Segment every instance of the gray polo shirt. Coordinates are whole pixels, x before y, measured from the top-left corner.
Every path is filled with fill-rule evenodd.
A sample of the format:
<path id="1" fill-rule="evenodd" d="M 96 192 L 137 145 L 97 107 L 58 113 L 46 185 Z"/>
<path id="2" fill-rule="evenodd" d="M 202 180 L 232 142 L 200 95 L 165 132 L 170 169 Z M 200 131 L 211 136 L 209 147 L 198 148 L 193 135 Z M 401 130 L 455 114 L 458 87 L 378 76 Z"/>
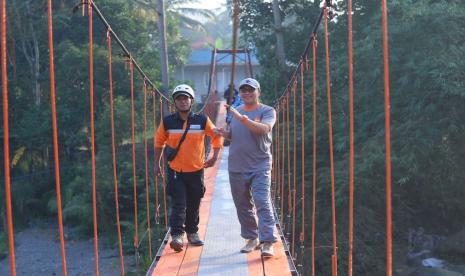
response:
<path id="1" fill-rule="evenodd" d="M 231 135 L 231 142 L 229 152 L 229 157 L 228 161 L 229 167 L 229 171 L 234 172 L 253 172 L 271 170 L 272 166 L 271 144 L 272 142 L 272 131 L 266 134 L 259 135 L 252 132 L 241 122 L 234 118 L 233 118 L 230 125 Z M 247 116 L 251 120 L 267 124 L 273 127 L 276 120 L 276 113 L 273 107 L 261 104 L 257 109 L 250 111 L 244 111 L 243 107 L 244 105 L 237 107 L 237 111 L 242 114 Z"/>

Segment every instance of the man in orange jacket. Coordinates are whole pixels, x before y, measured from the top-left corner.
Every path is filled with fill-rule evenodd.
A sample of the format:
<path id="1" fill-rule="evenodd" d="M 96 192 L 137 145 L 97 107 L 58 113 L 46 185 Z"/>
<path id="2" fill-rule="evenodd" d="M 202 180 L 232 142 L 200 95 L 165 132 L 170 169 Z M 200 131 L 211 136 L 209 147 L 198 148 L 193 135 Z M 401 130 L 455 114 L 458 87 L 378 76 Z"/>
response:
<path id="1" fill-rule="evenodd" d="M 167 191 L 171 199 L 170 231 L 172 239 L 169 247 L 178 252 L 183 251 L 183 235 L 186 231 L 188 241 L 191 245 L 200 246 L 205 243 L 198 236 L 199 212 L 200 202 L 205 192 L 205 187 L 203 181 L 204 169 L 214 165 L 218 157 L 219 152 L 222 146 L 222 137 L 214 133 L 215 127 L 208 117 L 191 112 L 195 95 L 193 90 L 190 86 L 183 84 L 177 86 L 172 93 L 176 112 L 164 117 L 157 131 L 155 146 L 155 160 L 159 160 L 164 146 L 168 161 L 167 176 Z M 210 136 L 213 150 L 213 156 L 205 162 L 205 135 Z M 155 169 L 158 176 L 161 172 L 160 163 Z"/>

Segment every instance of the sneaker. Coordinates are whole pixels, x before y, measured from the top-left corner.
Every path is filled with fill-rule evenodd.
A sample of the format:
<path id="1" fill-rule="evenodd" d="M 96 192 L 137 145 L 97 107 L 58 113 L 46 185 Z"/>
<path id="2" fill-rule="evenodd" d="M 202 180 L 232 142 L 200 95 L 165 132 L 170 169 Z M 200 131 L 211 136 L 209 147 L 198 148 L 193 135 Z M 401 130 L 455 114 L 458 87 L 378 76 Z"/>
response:
<path id="1" fill-rule="evenodd" d="M 170 246 L 173 250 L 177 252 L 181 252 L 183 249 L 183 240 L 182 235 L 172 235 L 172 241 L 170 242 Z"/>
<path id="2" fill-rule="evenodd" d="M 246 241 L 246 245 L 242 248 L 241 248 L 240 252 L 243 253 L 249 253 L 254 250 L 257 249 L 258 249 L 259 245 L 260 244 L 258 239 L 254 239 L 252 240 L 248 240 Z"/>
<path id="3" fill-rule="evenodd" d="M 265 242 L 263 245 L 261 255 L 264 257 L 270 257 L 274 256 L 274 253 L 273 244 L 268 242 Z"/>
<path id="4" fill-rule="evenodd" d="M 187 238 L 190 244 L 196 246 L 200 246 L 204 245 L 204 241 L 200 239 L 198 233 L 194 233 L 190 234 L 188 232 L 187 237 Z"/>

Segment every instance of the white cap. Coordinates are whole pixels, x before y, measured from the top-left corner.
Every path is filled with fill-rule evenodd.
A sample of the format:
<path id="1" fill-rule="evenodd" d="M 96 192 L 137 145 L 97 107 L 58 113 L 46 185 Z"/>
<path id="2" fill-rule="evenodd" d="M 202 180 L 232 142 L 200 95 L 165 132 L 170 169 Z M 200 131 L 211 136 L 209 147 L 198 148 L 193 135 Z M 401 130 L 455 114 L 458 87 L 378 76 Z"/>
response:
<path id="1" fill-rule="evenodd" d="M 248 78 L 244 79 L 240 82 L 239 89 L 243 86 L 246 85 L 250 86 L 256 89 L 260 89 L 260 85 L 258 81 L 252 78 Z"/>

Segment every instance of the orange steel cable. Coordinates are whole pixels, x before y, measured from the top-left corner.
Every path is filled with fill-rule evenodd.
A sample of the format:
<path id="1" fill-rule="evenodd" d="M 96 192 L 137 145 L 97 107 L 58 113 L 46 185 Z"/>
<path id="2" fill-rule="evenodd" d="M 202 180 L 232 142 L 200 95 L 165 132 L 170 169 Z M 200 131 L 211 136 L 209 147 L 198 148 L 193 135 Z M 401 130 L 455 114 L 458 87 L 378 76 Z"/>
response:
<path id="1" fill-rule="evenodd" d="M 145 79 L 144 80 L 143 84 L 144 104 L 144 147 L 145 153 L 144 151 L 145 163 L 145 173 L 146 205 L 147 227 L 149 254 L 150 259 L 152 259 L 152 247 L 151 234 L 150 213 L 150 209 L 149 188 L 149 184 L 148 151 L 147 128 L 147 85 Z"/>
<path id="2" fill-rule="evenodd" d="M 277 116 L 275 126 L 274 125 L 275 132 L 274 138 L 275 144 L 275 149 L 273 158 L 275 159 L 275 183 L 276 181 L 275 185 L 274 190 L 275 188 L 275 200 L 277 200 L 278 194 L 278 186 L 279 188 L 278 181 L 278 172 L 279 170 L 278 165 L 279 167 L 278 160 L 278 133 L 279 119 Z M 278 112 L 278 110 L 279 106 L 276 106 L 276 112 Z"/>
<path id="3" fill-rule="evenodd" d="M 273 192 L 274 188 L 273 184 L 274 186 L 275 176 L 274 178 L 275 168 L 275 158 L 272 159 L 271 177 L 271 197 L 274 203 L 274 194 Z M 271 146 L 271 153 L 273 157 L 274 157 L 275 148 L 274 150 L 275 145 L 275 141 L 273 138 Z M 275 131 L 273 127 L 272 132 L 272 136 L 275 137 L 274 135 Z"/>
<path id="4" fill-rule="evenodd" d="M 281 170 L 281 224 L 283 224 L 284 220 L 284 202 L 286 197 L 285 196 L 285 141 L 286 143 L 285 136 L 285 124 L 286 126 L 285 117 L 285 100 L 284 98 L 281 104 L 282 106 L 281 110 L 282 118 L 282 122 L 281 127 L 282 131 L 281 135 L 282 145 L 281 160 L 282 158 L 281 165 L 282 163 Z"/>
<path id="5" fill-rule="evenodd" d="M 47 14 L 48 18 L 48 40 L 49 44 L 50 82 L 50 94 L 52 117 L 53 140 L 54 150 L 54 166 L 55 170 L 56 192 L 57 207 L 58 217 L 59 233 L 60 237 L 60 250 L 62 261 L 62 267 L 63 275 L 67 276 L 67 267 L 65 249 L 65 244 L 63 226 L 62 206 L 61 193 L 60 173 L 59 158 L 58 133 L 56 107 L 55 75 L 54 58 L 53 35 L 52 3 L 52 1 L 48 0 L 48 10 Z"/>
<path id="6" fill-rule="evenodd" d="M 348 267 L 348 275 L 352 276 L 353 270 L 353 232 L 354 218 L 353 214 L 354 208 L 354 156 L 354 102 L 353 67 L 353 49 L 352 16 L 352 0 L 348 0 L 348 68 L 349 96 L 349 235 L 348 240 L 349 238 Z"/>
<path id="7" fill-rule="evenodd" d="M 337 252 L 336 229 L 336 217 L 335 194 L 335 187 L 334 164 L 333 143 L 332 120 L 331 103 L 330 74 L 329 51 L 328 24 L 328 19 L 327 8 L 325 5 L 324 12 L 324 18 L 325 40 L 326 62 L 326 84 L 328 107 L 328 121 L 329 137 L 330 159 L 331 188 L 331 194 L 332 216 L 333 244 L 332 267 L 332 275 L 335 276 L 337 275 Z"/>
<path id="8" fill-rule="evenodd" d="M 168 229 L 168 221 L 167 202 L 166 183 L 166 179 L 163 175 L 162 179 L 163 185 L 163 192 L 164 210 L 164 216 L 165 228 Z M 159 109 L 160 113 L 160 120 L 164 119 L 163 118 L 163 104 L 162 99 L 164 98 L 160 98 L 160 105 Z M 162 167 L 163 171 L 164 173 L 164 162 Z M 171 108 L 171 105 L 170 106 Z"/>
<path id="9" fill-rule="evenodd" d="M 133 64 L 131 56 L 129 59 L 130 65 L 130 83 L 131 105 L 131 134 L 132 152 L 133 186 L 133 190 L 134 212 L 134 225 L 135 229 L 134 234 L 134 246 L 137 252 L 139 246 L 138 243 L 138 207 L 137 192 L 136 157 L 135 133 L 135 118 L 134 95 L 134 69 Z"/>
<path id="10" fill-rule="evenodd" d="M 113 80 L 112 65 L 112 53 L 111 40 L 110 29 L 108 29 L 107 34 L 108 61 L 109 82 L 110 120 L 111 128 L 112 150 L 112 155 L 113 177 L 114 182 L 115 204 L 115 208 L 118 240 L 119 246 L 120 267 L 121 275 L 125 276 L 124 263 L 124 258 L 122 244 L 122 238 L 120 218 L 119 205 L 118 179 L 117 174 L 116 149 L 115 137 L 114 106 Z"/>
<path id="11" fill-rule="evenodd" d="M 295 257 L 295 236 L 296 228 L 295 230 L 296 222 L 296 196 L 297 198 L 296 192 L 297 194 L 296 187 L 296 177 L 297 171 L 296 167 L 297 163 L 297 146 L 296 148 L 297 140 L 297 135 L 296 131 L 297 129 L 297 125 L 296 120 L 297 122 L 296 112 L 297 114 L 296 107 L 296 87 L 297 83 L 295 79 L 292 86 L 293 102 L 293 208 L 292 215 L 293 213 L 292 234 L 292 255 L 294 259 Z"/>
<path id="12" fill-rule="evenodd" d="M 273 169 L 272 173 L 274 186 L 273 189 L 274 194 L 274 198 L 276 201 L 277 193 L 277 189 L 278 185 L 277 174 L 278 169 L 277 168 L 278 165 L 277 160 L 277 149 L 278 145 L 277 140 L 277 132 L 278 134 L 277 127 L 277 122 L 278 124 L 277 120 L 273 129 L 274 132 L 273 137 L 274 137 L 273 142 L 273 150 L 272 154 L 273 158 Z"/>
<path id="13" fill-rule="evenodd" d="M 313 34 L 312 49 L 312 62 L 313 68 L 312 72 L 313 86 L 312 92 L 313 96 L 313 149 L 313 183 L 312 187 L 313 191 L 312 196 L 312 232 L 311 249 L 312 253 L 311 256 L 312 272 L 312 276 L 315 276 L 315 237 L 316 233 L 315 229 L 316 221 L 316 195 L 317 191 L 316 187 L 317 183 L 317 168 L 316 164 L 317 158 L 317 121 L 317 76 L 316 72 L 317 68 L 316 57 L 317 57 L 316 53 L 317 45 L 316 34 Z"/>
<path id="14" fill-rule="evenodd" d="M 391 179 L 391 147 L 390 114 L 390 91 L 389 68 L 389 59 L 388 36 L 388 25 L 387 4 L 386 0 L 382 0 L 382 16 L 383 38 L 383 48 L 384 70 L 384 96 L 385 104 L 384 102 L 385 116 L 385 132 L 386 154 L 386 229 L 386 276 L 392 276 L 392 209 L 391 194 L 392 190 Z"/>
<path id="15" fill-rule="evenodd" d="M 301 170 L 301 179 L 302 177 L 301 186 L 301 191 L 302 195 L 301 198 L 302 202 L 301 225 L 300 241 L 303 245 L 305 238 L 305 115 L 305 100 L 304 73 L 305 65 L 302 59 L 300 67 L 301 87 L 301 161 L 302 165 Z"/>
<path id="16" fill-rule="evenodd" d="M 95 145 L 95 137 L 94 114 L 94 88 L 93 65 L 93 24 L 92 7 L 90 3 L 88 5 L 89 27 L 89 70 L 90 104 L 90 119 L 91 141 L 91 161 L 92 183 L 92 197 L 93 219 L 94 243 L 95 265 L 95 272 L 97 276 L 99 275 L 99 263 L 98 240 L 98 232 L 97 209 L 96 172 Z"/>
<path id="17" fill-rule="evenodd" d="M 291 168 L 290 147 L 290 118 L 289 103 L 290 99 L 289 92 L 288 90 L 286 93 L 286 118 L 287 124 L 286 124 L 287 152 L 287 161 L 288 191 L 288 198 L 287 200 L 288 204 L 288 208 L 287 213 L 290 220 L 290 216 L 292 209 L 292 197 L 291 176 Z"/>
<path id="18" fill-rule="evenodd" d="M 155 159 L 156 141 L 157 120 L 157 116 L 156 103 L 157 99 L 156 98 L 156 94 L 153 90 L 152 97 L 153 95 L 153 127 L 154 131 L 153 136 L 153 142 L 154 162 L 154 166 L 158 166 L 158 160 Z M 159 219 L 160 215 L 159 208 L 159 180 L 157 175 L 154 176 L 155 180 L 155 223 L 159 225 Z"/>
<path id="19" fill-rule="evenodd" d="M 7 62 L 6 39 L 6 5 L 5 0 L 1 0 L 1 45 L 2 79 L 2 96 L 3 118 L 3 124 L 4 136 L 3 134 L 4 149 L 5 193 L 5 199 L 7 215 L 8 238 L 10 262 L 10 275 L 15 276 L 16 274 L 15 256 L 14 243 L 13 217 L 12 215 L 11 190 L 10 175 L 9 150 L 9 143 L 8 100 L 8 87 Z"/>
<path id="20" fill-rule="evenodd" d="M 279 116 L 277 116 L 276 117 L 276 124 L 275 122 L 276 134 L 275 138 L 276 144 L 276 153 L 275 151 L 276 157 L 275 155 L 276 163 L 276 177 L 275 196 L 277 201 L 279 201 L 280 188 L 279 177 L 279 165 L 280 167 L 279 160 Z M 279 114 L 279 102 L 278 105 L 276 107 L 276 111 L 277 115 Z M 276 205 L 280 204 L 278 203 L 280 202 L 276 202 Z"/>

